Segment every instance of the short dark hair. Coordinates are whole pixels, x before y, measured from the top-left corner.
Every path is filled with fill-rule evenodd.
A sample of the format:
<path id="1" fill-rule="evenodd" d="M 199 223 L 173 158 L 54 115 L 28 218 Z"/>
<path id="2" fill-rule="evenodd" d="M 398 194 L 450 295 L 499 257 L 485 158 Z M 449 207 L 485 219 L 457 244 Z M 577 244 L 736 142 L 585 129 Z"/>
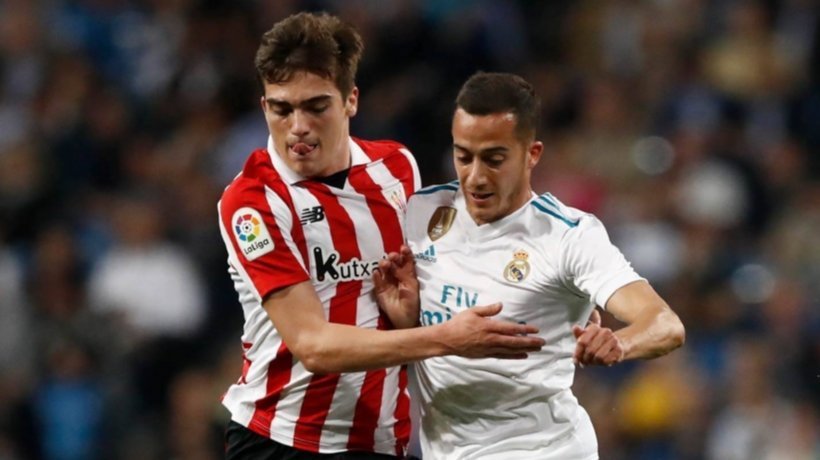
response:
<path id="1" fill-rule="evenodd" d="M 333 81 L 344 97 L 348 96 L 355 85 L 354 79 L 364 46 L 360 35 L 352 26 L 326 13 L 315 14 L 302 12 L 288 17 L 278 22 L 262 36 L 261 43 L 256 53 L 255 62 L 258 77 L 264 90 L 264 83 L 281 83 L 290 80 L 295 72 L 305 71 Z"/>
<path id="2" fill-rule="evenodd" d="M 516 117 L 516 132 L 523 141 L 528 141 L 535 138 L 536 130 L 540 117 L 540 102 L 531 84 L 518 75 L 507 73 L 494 73 L 478 72 L 471 76 L 462 86 L 456 99 L 456 105 L 471 115 L 487 115 L 499 113 L 513 113 Z"/>

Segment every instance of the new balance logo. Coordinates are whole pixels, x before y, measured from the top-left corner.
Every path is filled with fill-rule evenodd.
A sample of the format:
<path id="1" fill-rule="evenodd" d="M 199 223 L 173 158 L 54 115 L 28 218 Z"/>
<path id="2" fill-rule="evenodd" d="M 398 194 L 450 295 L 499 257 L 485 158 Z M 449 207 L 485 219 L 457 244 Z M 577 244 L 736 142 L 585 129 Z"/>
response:
<path id="1" fill-rule="evenodd" d="M 423 260 L 431 262 L 437 262 L 436 255 L 435 245 L 431 245 L 423 252 L 414 254 L 414 257 L 417 259 Z"/>
<path id="2" fill-rule="evenodd" d="M 314 206 L 316 207 L 302 209 L 300 217 L 300 221 L 302 225 L 319 222 L 325 219 L 325 214 L 323 208 L 320 206 Z"/>

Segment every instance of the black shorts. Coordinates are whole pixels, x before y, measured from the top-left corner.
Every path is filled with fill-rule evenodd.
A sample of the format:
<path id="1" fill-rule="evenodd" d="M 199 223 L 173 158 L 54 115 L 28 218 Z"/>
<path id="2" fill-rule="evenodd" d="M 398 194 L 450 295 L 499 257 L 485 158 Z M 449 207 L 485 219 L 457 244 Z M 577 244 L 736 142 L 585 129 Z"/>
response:
<path id="1" fill-rule="evenodd" d="M 225 460 L 394 460 L 400 457 L 370 452 L 346 452 L 330 454 L 323 454 L 304 451 L 277 442 L 259 435 L 232 420 L 228 425 L 225 434 Z"/>

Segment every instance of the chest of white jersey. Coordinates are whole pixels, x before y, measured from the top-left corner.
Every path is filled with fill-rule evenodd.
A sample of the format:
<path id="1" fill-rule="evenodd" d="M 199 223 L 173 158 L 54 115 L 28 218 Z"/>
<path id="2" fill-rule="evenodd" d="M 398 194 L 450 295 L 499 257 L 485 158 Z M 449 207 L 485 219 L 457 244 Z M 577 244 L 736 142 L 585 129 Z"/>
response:
<path id="1" fill-rule="evenodd" d="M 618 250 L 610 243 L 601 223 L 593 216 L 565 206 L 550 195 L 535 196 L 524 206 L 501 220 L 478 227 L 469 215 L 456 183 L 422 189 L 410 199 L 407 218 L 407 238 L 416 260 L 416 268 L 421 290 L 421 322 L 423 326 L 440 323 L 471 307 L 501 302 L 503 306 L 499 319 L 537 326 L 547 346 L 525 360 L 467 359 L 456 357 L 434 358 L 415 364 L 422 417 L 422 440 L 425 451 L 435 458 L 484 458 L 495 452 L 508 455 L 523 438 L 536 450 L 571 430 L 578 417 L 578 407 L 569 391 L 575 370 L 571 358 L 575 345 L 571 326 L 585 323 L 596 303 L 604 306 L 610 295 L 620 287 L 639 278 Z"/>

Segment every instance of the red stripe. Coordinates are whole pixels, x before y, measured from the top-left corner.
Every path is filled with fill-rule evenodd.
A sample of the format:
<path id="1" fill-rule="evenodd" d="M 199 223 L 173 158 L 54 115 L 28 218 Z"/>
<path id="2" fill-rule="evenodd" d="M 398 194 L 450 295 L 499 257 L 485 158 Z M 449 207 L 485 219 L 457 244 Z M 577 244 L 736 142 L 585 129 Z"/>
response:
<path id="1" fill-rule="evenodd" d="M 286 185 L 280 181 L 274 181 L 270 186 L 286 204 L 291 214 L 293 224 L 291 230 L 291 235 L 293 240 L 300 252 L 307 273 L 310 273 L 310 259 L 308 256 L 308 251 L 303 229 L 296 211 L 292 197 Z"/>
<path id="2" fill-rule="evenodd" d="M 293 363 L 293 357 L 290 351 L 283 341 L 277 352 L 276 356 L 268 365 L 266 388 L 266 395 L 255 402 L 255 409 L 249 427 L 253 431 L 262 436 L 270 438 L 270 427 L 276 412 L 276 406 L 280 398 L 283 389 L 290 380 Z"/>
<path id="3" fill-rule="evenodd" d="M 410 161 L 405 154 L 399 151 L 395 154 L 386 157 L 383 163 L 393 176 L 403 183 L 406 198 L 409 198 L 415 191 L 414 169 Z"/>
<path id="4" fill-rule="evenodd" d="M 242 357 L 243 363 L 241 377 L 237 383 L 242 384 L 247 384 L 247 374 L 253 362 L 247 357 L 247 352 L 253 345 L 250 343 L 243 342 L 242 345 L 243 350 Z"/>
<path id="5" fill-rule="evenodd" d="M 396 209 L 389 203 L 382 193 L 383 188 L 373 180 L 367 172 L 367 168 L 356 168 L 351 172 L 348 180 L 357 192 L 365 196 L 368 207 L 375 221 L 378 222 L 378 226 L 383 242 L 383 248 L 385 252 L 395 252 L 399 250 L 403 242 L 403 236 L 401 224 L 398 217 Z"/>
<path id="6" fill-rule="evenodd" d="M 394 417 L 396 420 L 394 427 L 394 432 L 396 439 L 396 455 L 400 457 L 404 456 L 410 438 L 411 424 L 409 416 L 410 401 L 406 390 L 407 386 L 407 365 L 402 365 L 399 370 L 399 394 L 396 407 L 394 413 Z"/>
<path id="7" fill-rule="evenodd" d="M 294 447 L 313 452 L 318 452 L 322 428 L 327 417 L 340 376 L 338 373 L 327 375 L 314 375 L 309 383 L 294 432 Z M 306 182 L 305 187 L 313 194 L 324 209 L 334 249 L 338 252 L 341 263 L 346 262 L 354 258 L 361 259 L 357 242 L 354 224 L 347 212 L 328 188 L 318 183 Z M 336 285 L 336 295 L 329 301 L 329 322 L 356 325 L 356 308 L 362 285 L 362 281 L 343 281 Z"/>
<path id="8" fill-rule="evenodd" d="M 351 450 L 360 450 L 373 451 L 375 442 L 375 433 L 379 423 L 386 373 L 385 369 L 367 371 L 356 407 L 347 447 Z M 380 312 L 378 324 L 378 329 L 386 329 Z"/>
<path id="9" fill-rule="evenodd" d="M 293 447 L 312 452 L 318 452 L 322 428 L 329 413 L 329 409 L 341 374 L 328 374 L 326 375 L 313 375 L 305 394 L 301 410 L 294 432 L 294 442 Z"/>
<path id="10" fill-rule="evenodd" d="M 358 402 L 348 445 L 349 449 L 373 450 L 375 433 L 379 421 L 386 374 L 386 370 L 368 371 Z M 382 194 L 382 187 L 372 179 L 365 168 L 352 171 L 348 180 L 357 192 L 364 195 L 368 206 L 374 218 L 378 223 L 385 252 L 398 251 L 403 241 L 403 233 L 397 212 Z M 409 410 L 404 410 L 404 417 L 400 419 L 402 403 L 410 407 L 402 386 L 399 391 L 395 416 L 398 421 L 394 428 L 397 435 L 403 432 L 407 433 L 403 438 L 399 437 L 396 447 L 403 449 L 409 440 Z M 388 320 L 383 312 L 379 311 L 378 329 L 387 329 Z M 400 370 L 400 378 L 404 377 L 406 387 L 405 370 Z M 412 190 L 412 175 L 409 189 Z M 400 424 L 407 425 L 400 428 Z"/>

